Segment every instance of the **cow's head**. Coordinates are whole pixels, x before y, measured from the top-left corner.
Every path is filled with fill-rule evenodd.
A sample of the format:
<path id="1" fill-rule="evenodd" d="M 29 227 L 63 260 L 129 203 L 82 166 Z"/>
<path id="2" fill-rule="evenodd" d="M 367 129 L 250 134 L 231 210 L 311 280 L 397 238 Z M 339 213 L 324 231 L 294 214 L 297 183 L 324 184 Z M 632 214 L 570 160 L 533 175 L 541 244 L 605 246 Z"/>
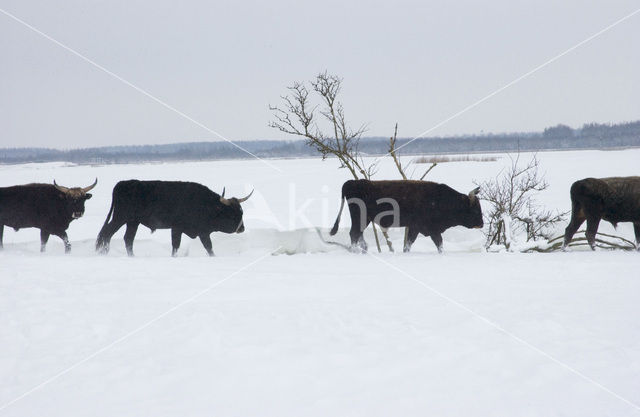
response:
<path id="1" fill-rule="evenodd" d="M 243 222 L 243 211 L 240 204 L 249 199 L 253 192 L 253 189 L 246 197 L 240 198 L 231 197 L 227 199 L 223 196 L 225 192 L 223 188 L 223 192 L 220 198 L 220 203 L 222 203 L 222 213 L 218 218 L 220 223 L 218 225 L 221 231 L 227 233 L 241 233 L 245 230 Z"/>
<path id="2" fill-rule="evenodd" d="M 70 188 L 58 185 L 54 179 L 54 185 L 56 189 L 63 193 L 61 197 L 65 201 L 68 213 L 70 213 L 72 218 L 75 219 L 82 217 L 84 213 L 85 209 L 84 205 L 86 200 L 90 199 L 93 195 L 87 192 L 94 188 L 97 184 L 97 177 L 95 181 L 92 185 L 83 188 L 77 187 Z"/>
<path id="3" fill-rule="evenodd" d="M 463 225 L 468 228 L 483 228 L 483 217 L 480 204 L 479 198 L 477 197 L 480 191 L 480 187 L 477 187 L 468 194 L 469 207 L 466 213 Z"/>

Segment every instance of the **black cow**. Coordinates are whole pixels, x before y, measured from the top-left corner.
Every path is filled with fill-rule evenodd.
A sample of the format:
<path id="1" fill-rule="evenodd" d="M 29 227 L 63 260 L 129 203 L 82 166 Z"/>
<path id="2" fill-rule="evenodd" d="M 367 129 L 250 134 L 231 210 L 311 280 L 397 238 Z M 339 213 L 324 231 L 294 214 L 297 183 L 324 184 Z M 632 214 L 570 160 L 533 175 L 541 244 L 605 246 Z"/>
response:
<path id="1" fill-rule="evenodd" d="M 570 191 L 572 206 L 572 213 L 570 222 L 565 231 L 563 250 L 570 243 L 573 236 L 583 222 L 587 220 L 586 238 L 591 248 L 595 251 L 595 238 L 600 220 L 605 220 L 611 223 L 616 227 L 619 222 L 633 222 L 636 241 L 636 245 L 640 250 L 640 177 L 630 177 L 588 178 L 577 181 L 572 184 Z"/>
<path id="2" fill-rule="evenodd" d="M 111 207 L 104 224 L 99 233 L 96 244 L 96 250 L 105 253 L 109 250 L 110 239 L 116 231 L 126 224 L 127 226 L 124 238 L 126 249 L 129 256 L 133 256 L 133 243 L 139 223 L 154 231 L 158 229 L 171 229 L 172 239 L 172 256 L 175 256 L 180 245 L 182 232 L 192 238 L 199 237 L 208 254 L 213 256 L 210 234 L 215 231 L 227 233 L 240 233 L 244 231 L 241 203 L 247 200 L 253 192 L 243 198 L 224 198 L 224 190 L 222 197 L 203 185 L 191 182 L 148 181 L 131 180 L 118 182 L 113 190 Z"/>
<path id="3" fill-rule="evenodd" d="M 430 237 L 440 252 L 442 252 L 442 233 L 450 227 L 460 225 L 470 228 L 482 228 L 483 218 L 479 201 L 477 197 L 480 188 L 473 189 L 468 195 L 457 192 L 445 184 L 423 181 L 385 181 L 349 180 L 342 186 L 342 200 L 338 216 L 330 234 L 336 234 L 345 200 L 348 204 L 352 223 L 350 233 L 352 249 L 358 244 L 365 252 L 367 247 L 362 236 L 365 229 L 372 220 L 385 230 L 390 227 L 408 227 L 408 235 L 404 251 L 408 252 L 419 233 Z"/>
<path id="4" fill-rule="evenodd" d="M 83 216 L 85 209 L 85 201 L 93 196 L 88 192 L 97 185 L 97 178 L 93 185 L 83 188 L 76 187 L 68 188 L 55 184 L 29 184 L 0 188 L 0 248 L 2 248 L 3 229 L 5 225 L 17 230 L 32 227 L 40 229 L 41 245 L 41 252 L 45 251 L 46 244 L 50 235 L 58 236 L 63 240 L 66 254 L 70 252 L 71 248 L 66 231 L 71 221 Z"/>

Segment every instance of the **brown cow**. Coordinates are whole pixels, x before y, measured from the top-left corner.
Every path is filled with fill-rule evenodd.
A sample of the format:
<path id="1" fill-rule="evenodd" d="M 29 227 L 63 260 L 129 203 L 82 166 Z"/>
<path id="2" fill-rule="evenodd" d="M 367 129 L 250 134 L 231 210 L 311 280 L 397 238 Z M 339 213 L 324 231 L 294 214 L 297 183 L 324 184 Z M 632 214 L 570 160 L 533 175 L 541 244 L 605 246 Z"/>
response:
<path id="1" fill-rule="evenodd" d="M 599 223 L 602 219 L 611 223 L 615 228 L 619 222 L 633 222 L 636 241 L 636 246 L 640 248 L 640 177 L 633 177 L 587 178 L 573 183 L 570 192 L 572 207 L 571 220 L 565 231 L 563 250 L 570 243 L 573 236 L 583 222 L 587 220 L 586 238 L 591 248 L 595 251 L 595 238 Z"/>
<path id="2" fill-rule="evenodd" d="M 443 249 L 442 233 L 448 228 L 459 225 L 469 228 L 482 228 L 483 218 L 478 197 L 479 187 L 466 194 L 460 193 L 445 184 L 423 181 L 404 180 L 390 181 L 348 180 L 343 184 L 340 210 L 330 234 L 335 235 L 338 230 L 342 210 L 346 200 L 350 213 L 352 223 L 350 233 L 352 250 L 358 246 L 366 252 L 367 246 L 363 238 L 363 232 L 371 221 L 386 229 L 392 227 L 408 227 L 407 241 L 403 251 L 408 252 L 419 234 L 430 237 L 440 253 Z"/>

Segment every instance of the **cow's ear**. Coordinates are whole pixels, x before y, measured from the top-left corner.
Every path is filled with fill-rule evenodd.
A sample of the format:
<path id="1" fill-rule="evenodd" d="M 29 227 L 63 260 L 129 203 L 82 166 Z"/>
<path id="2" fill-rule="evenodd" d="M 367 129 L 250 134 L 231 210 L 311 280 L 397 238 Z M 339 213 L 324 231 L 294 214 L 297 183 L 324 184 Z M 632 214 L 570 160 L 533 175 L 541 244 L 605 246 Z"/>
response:
<path id="1" fill-rule="evenodd" d="M 92 198 L 92 194 L 90 193 L 86 193 L 85 195 L 85 199 L 88 200 L 88 199 Z"/>

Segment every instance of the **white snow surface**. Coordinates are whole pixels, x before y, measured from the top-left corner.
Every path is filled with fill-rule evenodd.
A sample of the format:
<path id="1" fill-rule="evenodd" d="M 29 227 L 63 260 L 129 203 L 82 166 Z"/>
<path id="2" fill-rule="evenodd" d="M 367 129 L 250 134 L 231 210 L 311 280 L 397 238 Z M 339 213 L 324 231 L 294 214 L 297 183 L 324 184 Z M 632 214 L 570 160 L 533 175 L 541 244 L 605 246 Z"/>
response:
<path id="1" fill-rule="evenodd" d="M 57 163 L 0 166 L 0 186 L 53 181 L 69 186 L 84 186 L 99 178 L 84 217 L 71 223 L 68 233 L 74 250 L 65 256 L 61 240 L 51 236 L 46 253 L 41 254 L 37 229 L 4 230 L 5 249 L 0 254 L 0 416 L 599 416 L 640 416 L 640 253 L 577 250 L 552 254 L 485 253 L 482 231 L 455 227 L 444 234 L 444 254 L 439 255 L 429 238 L 419 237 L 411 253 L 353 254 L 320 240 L 313 227 L 320 226 L 327 239 L 347 244 L 350 221 L 344 210 L 339 235 L 327 237 L 340 203 L 340 188 L 349 175 L 332 160 L 270 160 L 282 173 L 256 160 L 188 163 L 90 166 Z M 124 228 L 113 237 L 111 254 L 99 257 L 93 250 L 95 238 L 108 212 L 114 183 L 129 178 L 197 181 L 227 195 L 243 196 L 255 188 L 254 196 L 244 204 L 246 233 L 230 235 L 213 233 L 214 258 L 208 258 L 199 241 L 184 236 L 178 258 L 171 258 L 170 232 L 139 229 L 134 248 L 137 257 L 127 258 L 122 239 Z M 551 187 L 537 197 L 546 207 L 569 211 L 569 185 L 579 178 L 639 175 L 640 150 L 548 152 L 537 154 Z M 469 192 L 479 182 L 496 176 L 510 161 L 504 154 L 496 162 L 455 162 L 439 164 L 428 179 L 445 183 L 462 192 Z M 634 240 L 631 224 L 620 224 L 617 230 L 603 221 L 599 229 Z M 399 178 L 389 158 L 382 160 L 377 179 Z M 402 249 L 402 229 L 392 232 L 395 248 Z M 375 248 L 372 234 L 366 234 L 370 249 Z"/>

